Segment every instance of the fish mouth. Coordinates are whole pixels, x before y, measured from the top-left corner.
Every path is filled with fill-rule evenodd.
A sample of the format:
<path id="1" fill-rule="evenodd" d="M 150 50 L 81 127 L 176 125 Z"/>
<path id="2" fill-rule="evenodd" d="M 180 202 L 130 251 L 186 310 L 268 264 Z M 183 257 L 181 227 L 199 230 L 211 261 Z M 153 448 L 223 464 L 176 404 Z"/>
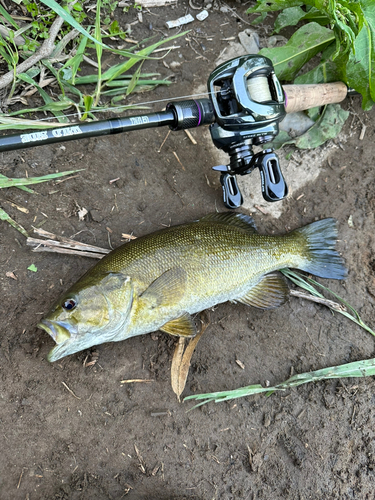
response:
<path id="1" fill-rule="evenodd" d="M 57 323 L 46 319 L 42 319 L 40 323 L 36 326 L 46 331 L 58 345 L 59 345 L 66 341 L 70 339 L 71 335 L 71 326 L 65 325 L 62 323 Z"/>
<path id="2" fill-rule="evenodd" d="M 72 339 L 72 335 L 77 333 L 71 325 L 65 324 L 62 322 L 55 322 L 43 318 L 37 326 L 47 332 L 57 344 L 50 352 L 46 358 L 51 362 L 55 361 L 66 355 L 66 352 Z"/>

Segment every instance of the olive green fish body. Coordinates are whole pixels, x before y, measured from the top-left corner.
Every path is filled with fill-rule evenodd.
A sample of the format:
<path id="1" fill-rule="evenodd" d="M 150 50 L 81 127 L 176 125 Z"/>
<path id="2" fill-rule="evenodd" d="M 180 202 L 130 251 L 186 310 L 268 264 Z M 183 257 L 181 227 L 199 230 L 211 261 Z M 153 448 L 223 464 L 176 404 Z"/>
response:
<path id="1" fill-rule="evenodd" d="M 336 237 L 335 222 L 331 219 L 317 222 L 283 236 L 269 236 L 257 234 L 252 219 L 244 215 L 232 213 L 213 214 L 193 223 L 167 228 L 125 244 L 110 253 L 80 279 L 54 307 L 52 311 L 39 325 L 54 337 L 58 344 L 51 353 L 50 361 L 87 347 L 108 341 L 116 341 L 151 332 L 160 329 L 176 335 L 194 336 L 195 330 L 191 315 L 225 301 L 236 301 L 262 308 L 276 307 L 286 300 L 288 292 L 284 279 L 273 271 L 288 267 L 301 269 L 322 277 L 341 278 L 345 277 L 345 269 L 340 258 L 334 248 Z"/>

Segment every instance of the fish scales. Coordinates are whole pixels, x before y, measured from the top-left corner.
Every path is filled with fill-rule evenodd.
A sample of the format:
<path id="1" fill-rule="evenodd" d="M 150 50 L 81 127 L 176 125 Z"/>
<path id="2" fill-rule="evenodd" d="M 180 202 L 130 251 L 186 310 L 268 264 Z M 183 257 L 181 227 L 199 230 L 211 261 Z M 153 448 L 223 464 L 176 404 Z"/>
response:
<path id="1" fill-rule="evenodd" d="M 282 236 L 271 236 L 258 234 L 250 217 L 231 212 L 222 214 L 212 214 L 192 223 L 163 229 L 152 234 L 138 238 L 112 251 L 90 270 L 56 303 L 51 312 L 40 324 L 55 340 L 58 344 L 51 353 L 50 360 L 54 360 L 83 348 L 107 341 L 116 341 L 161 329 L 173 334 L 190 336 L 195 334 L 195 327 L 190 315 L 229 300 L 237 301 L 265 309 L 281 305 L 287 299 L 288 289 L 284 278 L 273 272 L 279 269 L 292 267 L 312 272 L 319 276 L 341 279 L 345 276 L 345 268 L 334 247 L 336 240 L 336 226 L 332 218 L 320 221 Z"/>
<path id="2" fill-rule="evenodd" d="M 180 266 L 182 261 L 186 262 L 185 267 L 188 272 L 188 289 L 202 291 L 207 289 L 209 294 L 214 289 L 221 290 L 231 290 L 234 286 L 239 287 L 250 279 L 257 281 L 257 276 L 281 267 L 297 267 L 301 259 L 298 253 L 300 246 L 292 239 L 287 247 L 281 237 L 272 237 L 249 233 L 218 224 L 203 223 L 195 227 L 190 225 L 174 227 L 154 234 L 154 238 L 142 237 L 120 247 L 106 256 L 96 266 L 96 271 L 111 272 L 123 272 L 136 277 L 137 281 L 144 286 L 139 288 L 140 293 L 160 275 L 171 268 Z"/>

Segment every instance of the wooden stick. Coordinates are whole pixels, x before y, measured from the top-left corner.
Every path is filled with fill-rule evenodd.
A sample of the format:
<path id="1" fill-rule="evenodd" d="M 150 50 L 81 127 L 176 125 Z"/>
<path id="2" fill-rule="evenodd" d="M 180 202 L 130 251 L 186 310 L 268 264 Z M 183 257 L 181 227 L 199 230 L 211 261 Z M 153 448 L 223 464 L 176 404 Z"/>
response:
<path id="1" fill-rule="evenodd" d="M 110 251 L 105 249 L 99 249 L 102 251 L 99 253 L 92 251 L 86 251 L 81 248 L 83 247 L 74 248 L 70 248 L 66 245 L 62 243 L 56 241 L 50 240 L 44 240 L 32 238 L 27 238 L 26 243 L 29 246 L 36 246 L 33 248 L 33 252 L 50 252 L 66 254 L 82 256 L 99 259 L 103 258 Z"/>
<path id="2" fill-rule="evenodd" d="M 90 245 L 64 237 L 55 235 L 55 234 L 39 228 L 34 228 L 35 233 L 48 239 L 47 240 L 28 237 L 25 243 L 29 246 L 36 247 L 32 250 L 35 252 L 52 252 L 85 256 L 100 259 L 111 251 L 97 246 Z"/>
<path id="3" fill-rule="evenodd" d="M 290 295 L 308 300 L 318 303 L 322 304 L 332 309 L 344 311 L 346 311 L 346 307 L 338 303 L 328 299 L 318 297 L 311 294 L 296 290 L 290 290 Z"/>

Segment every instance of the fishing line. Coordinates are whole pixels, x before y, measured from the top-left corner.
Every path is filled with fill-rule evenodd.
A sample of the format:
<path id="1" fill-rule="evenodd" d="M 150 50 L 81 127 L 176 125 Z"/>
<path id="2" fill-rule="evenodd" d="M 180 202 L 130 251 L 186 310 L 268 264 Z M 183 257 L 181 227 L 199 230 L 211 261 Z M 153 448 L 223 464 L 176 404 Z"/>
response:
<path id="1" fill-rule="evenodd" d="M 127 111 L 122 108 L 127 107 L 130 109 L 134 106 L 140 106 L 160 103 L 167 102 L 184 99 L 193 98 L 199 98 L 197 97 L 216 95 L 216 92 L 205 92 L 201 93 L 188 95 L 166 98 L 138 103 L 132 104 L 125 104 L 121 106 L 114 107 L 110 107 L 105 109 L 92 109 L 87 112 L 90 113 L 103 113 L 118 110 Z M 55 120 L 57 117 L 46 117 L 38 119 L 38 121 L 44 121 Z M 80 116 L 81 113 L 70 113 L 68 114 L 64 114 L 65 117 L 71 117 Z M 82 111 L 81 115 L 85 115 L 86 111 Z"/>

